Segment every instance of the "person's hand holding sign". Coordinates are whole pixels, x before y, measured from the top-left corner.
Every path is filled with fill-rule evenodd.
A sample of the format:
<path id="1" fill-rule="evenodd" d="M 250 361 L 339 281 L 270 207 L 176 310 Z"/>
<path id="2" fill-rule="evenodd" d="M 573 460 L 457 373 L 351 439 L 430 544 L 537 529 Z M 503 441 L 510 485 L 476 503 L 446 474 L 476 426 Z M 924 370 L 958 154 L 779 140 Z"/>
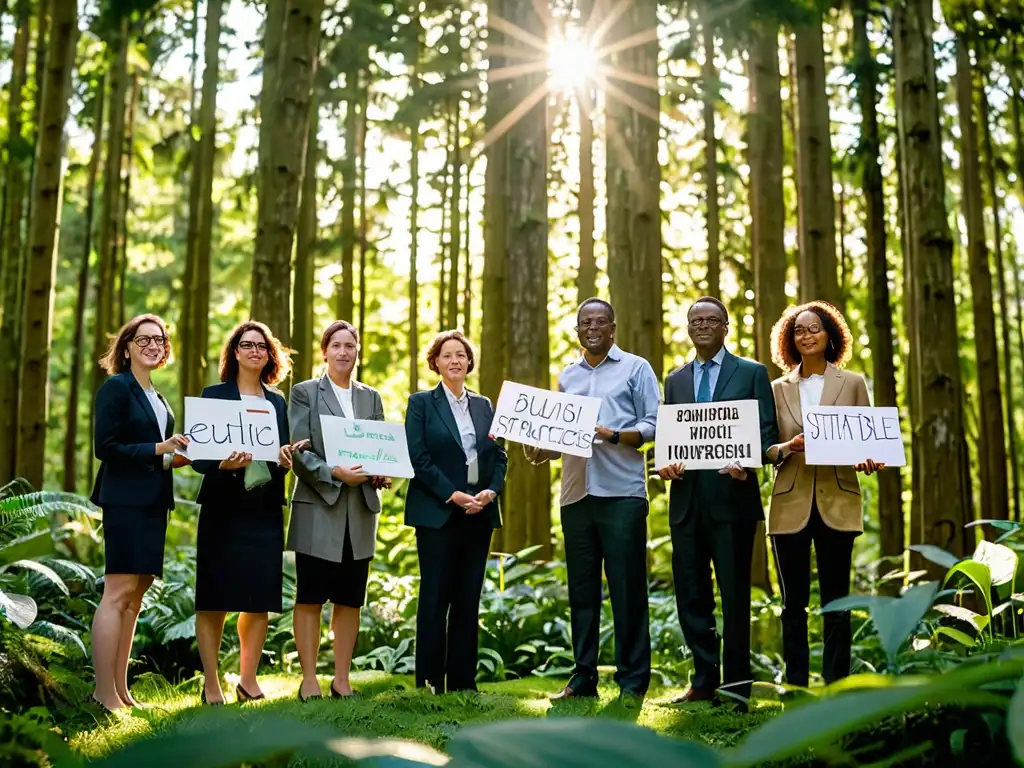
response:
<path id="1" fill-rule="evenodd" d="M 221 461 L 219 468 L 223 470 L 230 471 L 244 468 L 252 462 L 252 454 L 244 452 L 236 452 L 231 453 L 228 458 Z"/>
<path id="2" fill-rule="evenodd" d="M 681 463 L 674 464 L 671 464 L 658 470 L 657 473 L 660 478 L 667 481 L 682 480 L 685 469 L 685 465 Z"/>
<path id="3" fill-rule="evenodd" d="M 805 439 L 803 433 L 800 433 L 787 443 L 786 445 L 791 452 L 805 452 Z"/>
<path id="4" fill-rule="evenodd" d="M 356 465 L 350 468 L 346 468 L 338 466 L 332 467 L 331 472 L 332 477 L 350 486 L 358 486 L 367 482 L 371 478 L 361 471 L 361 465 Z"/>
<path id="5" fill-rule="evenodd" d="M 156 455 L 162 455 L 179 451 L 185 451 L 189 443 L 189 438 L 182 434 L 176 434 L 162 442 L 156 444 L 155 451 Z"/>
<path id="6" fill-rule="evenodd" d="M 392 480 L 390 477 L 378 476 L 372 476 L 370 480 L 373 487 L 379 490 L 389 490 L 392 486 Z"/>
<path id="7" fill-rule="evenodd" d="M 743 481 L 747 476 L 747 471 L 737 462 L 732 462 L 727 466 L 719 470 L 719 474 L 728 475 L 735 480 Z"/>
<path id="8" fill-rule="evenodd" d="M 864 462 L 855 465 L 854 469 L 867 475 L 870 475 L 877 471 L 884 469 L 886 464 L 882 463 L 877 463 L 870 459 L 869 459 Z"/>

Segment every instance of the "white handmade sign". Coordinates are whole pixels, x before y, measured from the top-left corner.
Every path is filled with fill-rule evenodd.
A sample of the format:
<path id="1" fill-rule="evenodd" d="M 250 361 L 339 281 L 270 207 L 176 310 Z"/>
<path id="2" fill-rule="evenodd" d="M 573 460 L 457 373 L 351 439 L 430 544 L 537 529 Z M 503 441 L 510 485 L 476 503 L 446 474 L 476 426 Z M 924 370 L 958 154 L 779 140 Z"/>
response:
<path id="1" fill-rule="evenodd" d="M 810 465 L 843 466 L 853 466 L 864 462 L 868 459 L 892 467 L 905 466 L 906 458 L 898 411 L 896 407 L 860 407 L 821 406 L 809 409 L 804 415 L 805 462 Z"/>
<path id="2" fill-rule="evenodd" d="M 414 478 L 414 472 L 410 459 L 404 425 L 375 420 L 356 420 L 321 414 L 320 419 L 324 439 L 325 459 L 330 466 L 339 466 L 347 469 L 359 465 L 361 473 L 396 478 Z"/>
<path id="3" fill-rule="evenodd" d="M 489 433 L 494 437 L 575 456 L 591 457 L 601 402 L 599 398 L 550 391 L 505 380 L 500 393 Z"/>
<path id="4" fill-rule="evenodd" d="M 704 470 L 721 469 L 733 463 L 749 468 L 762 467 L 762 452 L 758 404 L 756 400 L 744 400 L 695 404 L 663 405 L 659 407 L 655 446 L 655 468 L 660 469 L 673 464 L 683 464 L 686 470 Z"/>
<path id="5" fill-rule="evenodd" d="M 208 398 L 186 397 L 184 434 L 190 439 L 186 454 L 190 460 L 224 460 L 233 452 L 243 452 L 252 454 L 254 460 L 261 460 L 275 463 L 279 462 L 280 440 L 276 411 L 272 403 Z"/>

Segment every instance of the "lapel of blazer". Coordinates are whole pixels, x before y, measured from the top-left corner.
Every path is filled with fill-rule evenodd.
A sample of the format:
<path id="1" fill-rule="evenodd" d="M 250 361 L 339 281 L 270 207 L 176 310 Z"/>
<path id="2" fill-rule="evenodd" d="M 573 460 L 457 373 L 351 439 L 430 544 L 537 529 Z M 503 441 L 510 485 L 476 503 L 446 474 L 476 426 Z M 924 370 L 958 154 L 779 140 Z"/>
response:
<path id="1" fill-rule="evenodd" d="M 154 409 L 142 387 L 135 378 L 129 369 L 126 373 L 128 380 L 128 386 L 133 395 L 140 404 L 149 421 L 153 427 L 156 433 L 161 435 L 161 440 L 166 438 L 161 433 Z M 170 423 L 170 414 L 167 422 Z"/>
<path id="2" fill-rule="evenodd" d="M 354 380 L 351 383 L 353 403 L 354 418 L 359 419 L 370 419 L 372 416 L 372 403 L 370 390 L 364 387 L 358 382 Z"/>
<path id="3" fill-rule="evenodd" d="M 455 419 L 443 388 L 443 384 L 438 384 L 433 393 L 432 399 L 434 407 L 457 444 L 464 449 L 459 431 Z"/>
<path id="4" fill-rule="evenodd" d="M 738 362 L 735 356 L 727 351 L 722 361 L 721 369 L 712 398 L 713 403 L 729 399 L 725 395 L 729 383 L 738 366 Z"/>
<path id="5" fill-rule="evenodd" d="M 165 440 L 174 434 L 175 418 L 170 405 L 164 396 L 158 392 L 158 397 L 163 404 L 167 412 L 167 421 L 165 434 L 163 436 Z"/>
<path id="6" fill-rule="evenodd" d="M 830 406 L 835 405 L 843 389 L 845 382 L 845 377 L 841 370 L 830 364 L 829 364 L 826 371 L 825 378 L 820 404 L 822 406 Z"/>
<path id="7" fill-rule="evenodd" d="M 326 373 L 321 376 L 320 381 L 318 386 L 320 397 L 326 407 L 329 414 L 339 417 L 347 417 L 334 392 L 332 384 Z M 321 414 L 322 410 L 318 407 L 317 412 Z M 353 405 L 354 410 L 356 405 Z"/>
<path id="8" fill-rule="evenodd" d="M 681 391 L 679 394 L 681 404 L 692 404 L 695 402 L 694 393 L 694 367 L 695 363 L 691 361 L 680 370 L 679 377 Z"/>
<path id="9" fill-rule="evenodd" d="M 469 411 L 476 430 L 476 442 L 478 454 L 483 446 L 484 442 L 487 438 L 490 430 L 490 422 L 487 412 L 487 403 L 486 399 L 478 395 L 467 390 L 469 398 Z"/>
<path id="10" fill-rule="evenodd" d="M 796 367 L 785 378 L 782 384 L 784 399 L 792 417 L 798 425 L 803 426 L 802 411 L 799 390 L 800 368 Z"/>

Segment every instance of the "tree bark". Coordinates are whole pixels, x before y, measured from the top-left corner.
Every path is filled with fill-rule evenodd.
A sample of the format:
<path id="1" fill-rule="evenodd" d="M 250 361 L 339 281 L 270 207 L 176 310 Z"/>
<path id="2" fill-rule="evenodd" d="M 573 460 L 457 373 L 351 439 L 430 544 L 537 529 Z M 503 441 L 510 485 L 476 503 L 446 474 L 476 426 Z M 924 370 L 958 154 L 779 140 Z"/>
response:
<path id="1" fill-rule="evenodd" d="M 87 178 L 83 248 L 78 272 L 74 327 L 72 343 L 72 358 L 66 411 L 67 427 L 65 434 L 63 468 L 63 490 L 74 493 L 77 489 L 77 480 L 79 397 L 82 376 L 85 327 L 85 312 L 88 299 L 88 292 L 92 246 L 92 233 L 95 209 L 95 195 L 102 152 L 102 140 L 106 101 L 105 75 L 100 73 L 95 88 L 95 112 L 93 129 L 94 137 Z"/>
<path id="2" fill-rule="evenodd" d="M 475 157 L 472 161 L 467 163 L 465 178 L 462 190 L 462 215 L 466 228 L 466 233 L 462 240 L 462 263 L 463 287 L 462 296 L 463 330 L 466 336 L 472 338 L 473 278 L 473 263 L 470 249 L 471 213 L 470 204 L 473 190 L 471 184 L 475 162 Z"/>
<path id="3" fill-rule="evenodd" d="M 974 77 L 967 41 L 961 36 L 957 43 L 957 95 L 961 134 L 960 148 L 963 195 L 968 238 L 968 254 L 972 299 L 981 427 L 979 446 L 982 509 L 987 518 L 1009 520 L 1008 478 L 996 327 L 992 284 L 984 221 L 984 208 L 979 156 L 978 132 L 974 114 Z"/>
<path id="4" fill-rule="evenodd" d="M 606 94 L 606 144 L 608 273 L 612 303 L 616 306 L 617 343 L 624 349 L 647 359 L 660 379 L 663 371 L 662 258 L 661 254 L 660 165 L 658 158 L 660 105 L 657 88 L 626 82 Z M 609 64 L 636 78 L 657 82 L 658 75 L 658 43 L 656 39 L 611 54 Z M 620 40 L 658 28 L 657 3 L 637 1 L 622 14 L 615 34 Z"/>
<path id="5" fill-rule="evenodd" d="M 305 163 L 295 258 L 295 282 L 293 292 L 293 303 L 292 347 L 293 382 L 303 382 L 312 377 L 315 344 L 313 327 L 314 319 L 314 306 L 315 260 L 318 226 L 317 170 L 319 157 L 318 130 L 319 122 L 318 100 L 315 93 L 311 101 Z"/>
<path id="6" fill-rule="evenodd" d="M 861 115 L 860 159 L 861 183 L 865 200 L 865 220 L 870 306 L 869 334 L 874 383 L 874 401 L 876 406 L 897 406 L 893 334 L 893 315 L 889 287 L 883 182 L 879 154 L 880 142 L 876 101 L 878 96 L 877 65 L 870 44 L 867 27 L 869 10 L 869 0 L 855 0 L 853 8 L 854 59 L 858 84 L 858 99 Z M 879 489 L 878 508 L 880 531 L 880 554 L 884 557 L 899 557 L 905 550 L 900 467 L 892 467 L 878 474 Z"/>
<path id="7" fill-rule="evenodd" d="M 354 270 L 356 235 L 355 216 L 355 195 L 358 181 L 356 169 L 358 120 L 359 68 L 357 64 L 352 64 L 346 72 L 345 153 L 342 165 L 342 184 L 341 238 L 342 244 L 341 267 L 341 284 L 337 299 L 337 317 L 352 322 L 355 318 L 354 289 Z"/>
<path id="8" fill-rule="evenodd" d="M 267 324 L 284 344 L 290 341 L 291 258 L 298 212 L 298 200 L 303 176 L 310 103 L 317 62 L 323 0 L 288 0 L 286 24 L 282 37 L 277 82 L 264 85 L 274 89 L 269 172 L 262 178 L 266 183 L 260 191 L 258 221 L 252 278 L 252 317 Z"/>
<path id="9" fill-rule="evenodd" d="M 451 328 L 464 327 L 459 325 L 459 293 L 460 285 L 459 270 L 460 266 L 462 217 L 461 213 L 463 164 L 461 142 L 461 98 L 455 98 L 454 105 L 451 150 L 452 191 L 450 201 L 450 235 L 449 250 L 448 303 L 447 318 Z"/>
<path id="10" fill-rule="evenodd" d="M 914 416 L 915 449 L 920 471 L 914 474 L 914 492 L 920 499 L 921 531 L 924 542 L 941 546 L 960 556 L 968 554 L 970 501 L 966 495 L 962 467 L 963 408 L 952 257 L 953 246 L 947 219 L 933 41 L 932 3 L 928 0 L 908 0 L 895 6 L 893 15 L 896 62 L 896 87 L 900 100 L 897 115 L 903 167 L 905 218 L 908 223 L 915 333 L 911 343 L 916 409 Z"/>
<path id="11" fill-rule="evenodd" d="M 123 162 L 123 186 L 118 216 L 116 254 L 116 291 L 117 301 L 116 324 L 119 328 L 125 323 L 127 267 L 128 216 L 131 206 L 131 182 L 133 174 L 134 146 L 134 138 L 140 88 L 140 76 L 137 71 L 132 74 L 132 82 L 127 110 Z"/>
<path id="12" fill-rule="evenodd" d="M 77 0 L 55 0 L 52 23 L 52 44 L 45 62 L 32 197 L 32 215 L 28 229 L 27 296 L 21 354 L 18 473 L 36 488 L 42 488 L 44 474 L 48 395 L 49 391 L 48 371 L 52 334 L 54 287 L 56 272 L 58 235 L 64 176 L 64 129 L 67 116 L 75 49 L 78 33 Z"/>
<path id="13" fill-rule="evenodd" d="M 825 300 L 838 305 L 840 301 L 837 279 L 835 219 L 828 97 L 827 93 L 821 17 L 819 13 L 812 23 L 798 25 L 794 28 L 797 116 L 796 152 L 798 183 L 800 296 L 802 301 Z"/>
<path id="14" fill-rule="evenodd" d="M 718 92 L 718 76 L 714 61 L 715 49 L 715 30 L 711 20 L 714 14 L 709 1 L 703 6 L 704 16 L 702 34 L 704 57 L 701 80 L 704 126 L 705 155 L 704 160 L 704 178 L 706 189 L 706 230 L 708 242 L 706 294 L 720 298 L 721 285 L 719 201 L 718 190 L 717 143 L 715 123 L 715 111 Z"/>
<path id="15" fill-rule="evenodd" d="M 12 72 L 8 88 L 7 153 L 8 160 L 5 172 L 5 200 L 2 249 L 2 319 L 0 323 L 0 429 L 7 438 L 0 441 L 0 481 L 5 482 L 15 477 L 17 466 L 17 448 L 20 366 L 20 338 L 19 334 L 20 276 L 23 264 L 21 230 L 26 174 L 30 161 L 29 146 L 23 136 L 22 112 L 28 60 L 30 14 L 28 0 L 18 0 L 15 8 L 16 26 L 12 58 Z"/>
<path id="16" fill-rule="evenodd" d="M 418 264 L 419 195 L 420 179 L 419 161 L 420 157 L 420 131 L 421 119 L 417 109 L 412 116 L 409 128 L 410 152 L 410 217 L 409 221 L 410 235 L 409 270 L 409 319 L 408 338 L 409 360 L 409 393 L 419 392 L 419 315 L 418 311 L 419 297 Z M 413 21 L 416 30 L 410 88 L 410 101 L 414 104 L 419 104 L 420 76 L 419 72 L 422 41 L 422 24 L 416 3 L 417 11 Z"/>
<path id="17" fill-rule="evenodd" d="M 1024 200 L 1024 132 L 1022 125 L 1020 101 L 1024 96 L 1021 89 L 1019 64 L 1020 60 L 1016 38 L 1011 37 L 1009 59 L 1007 69 L 1009 74 L 1011 93 L 1010 97 L 1012 130 L 1014 136 L 1016 176 L 1020 187 L 1020 197 Z M 1014 291 L 1016 299 L 1017 341 L 1018 359 L 1024 362 L 1024 288 L 1021 281 L 1020 266 L 1014 259 Z M 1022 519 L 1019 505 L 1015 511 L 1015 520 L 1019 521 Z M 1013 455 L 1015 466 L 1020 464 L 1019 456 Z"/>

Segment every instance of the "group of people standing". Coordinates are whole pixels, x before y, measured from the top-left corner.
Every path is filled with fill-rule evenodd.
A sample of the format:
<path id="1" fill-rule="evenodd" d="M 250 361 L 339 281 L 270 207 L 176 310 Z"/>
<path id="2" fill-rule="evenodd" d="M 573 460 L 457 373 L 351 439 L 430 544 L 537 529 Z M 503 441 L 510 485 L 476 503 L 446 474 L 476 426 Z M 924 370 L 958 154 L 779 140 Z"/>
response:
<path id="1" fill-rule="evenodd" d="M 103 510 L 106 560 L 103 596 L 93 621 L 94 701 L 108 710 L 137 705 L 127 685 L 127 668 L 142 597 L 161 572 L 168 513 L 174 506 L 171 470 L 190 463 L 200 475 L 195 626 L 204 676 L 203 703 L 224 704 L 218 657 L 227 613 L 239 612 L 240 670 L 236 701 L 263 699 L 257 673 L 271 613 L 282 610 L 282 552 L 294 551 L 297 579 L 293 629 L 303 678 L 297 695 L 303 701 L 324 696 L 316 675 L 323 608 L 330 601 L 335 671 L 329 687 L 332 698 L 353 696 L 349 675 L 377 534 L 381 490 L 391 489 L 392 479 L 333 465 L 326 459 L 320 415 L 385 420 L 381 395 L 355 378 L 360 343 L 358 329 L 341 319 L 328 325 L 320 338 L 324 374 L 292 386 L 289 402 L 273 387 L 290 374 L 290 355 L 264 323 L 245 321 L 232 330 L 219 358 L 220 383 L 206 388 L 201 396 L 274 407 L 282 447 L 276 465 L 237 451 L 221 461 L 187 459 L 188 436 L 175 432 L 172 409 L 152 385 L 151 372 L 167 364 L 172 345 L 163 319 L 149 313 L 132 318 L 114 338 L 101 362 L 109 376 L 95 397 L 95 452 L 100 463 L 92 498 Z M 697 358 L 665 379 L 666 404 L 754 399 L 759 403 L 763 460 L 777 468 L 768 525 L 782 589 L 784 653 L 789 684 L 809 685 L 807 617 L 810 589 L 810 547 L 815 546 L 822 604 L 849 592 L 853 540 L 863 529 L 857 470 L 869 474 L 882 466 L 814 467 L 803 462 L 802 410 L 818 405 L 868 405 L 865 379 L 841 369 L 850 353 L 850 332 L 838 309 L 819 301 L 786 311 L 773 332 L 773 358 L 788 374 L 771 384 L 765 366 L 727 352 L 728 312 L 719 300 L 705 296 L 686 315 Z M 614 618 L 616 679 L 625 702 L 644 697 L 652 675 L 646 567 L 647 467 L 642 447 L 654 439 L 661 390 L 650 363 L 616 346 L 614 309 L 602 299 L 589 299 L 578 307 L 576 332 L 583 353 L 559 376 L 560 391 L 602 399 L 592 456 L 586 459 L 523 446 L 526 457 L 536 464 L 562 457 L 561 516 L 565 541 L 575 672 L 556 699 L 597 696 L 602 566 L 607 576 Z M 420 575 L 416 633 L 416 684 L 435 692 L 475 690 L 479 604 L 493 531 L 501 526 L 500 498 L 508 464 L 504 445 L 491 437 L 492 403 L 464 386 L 475 365 L 474 348 L 459 330 L 438 334 L 426 353 L 430 369 L 441 378 L 435 389 L 410 395 L 404 424 L 414 476 L 405 493 L 405 523 L 416 528 Z M 749 698 L 750 569 L 757 524 L 764 516 L 756 474 L 735 464 L 718 471 L 694 471 L 672 464 L 657 473 L 671 484 L 672 563 L 680 623 L 694 659 L 692 686 L 678 701 L 712 700 L 721 686 Z M 850 672 L 849 614 L 826 615 L 823 678 L 829 683 Z M 722 599 L 724 645 L 716 629 L 712 563 Z M 284 534 L 285 475 L 295 474 L 287 539 Z"/>

